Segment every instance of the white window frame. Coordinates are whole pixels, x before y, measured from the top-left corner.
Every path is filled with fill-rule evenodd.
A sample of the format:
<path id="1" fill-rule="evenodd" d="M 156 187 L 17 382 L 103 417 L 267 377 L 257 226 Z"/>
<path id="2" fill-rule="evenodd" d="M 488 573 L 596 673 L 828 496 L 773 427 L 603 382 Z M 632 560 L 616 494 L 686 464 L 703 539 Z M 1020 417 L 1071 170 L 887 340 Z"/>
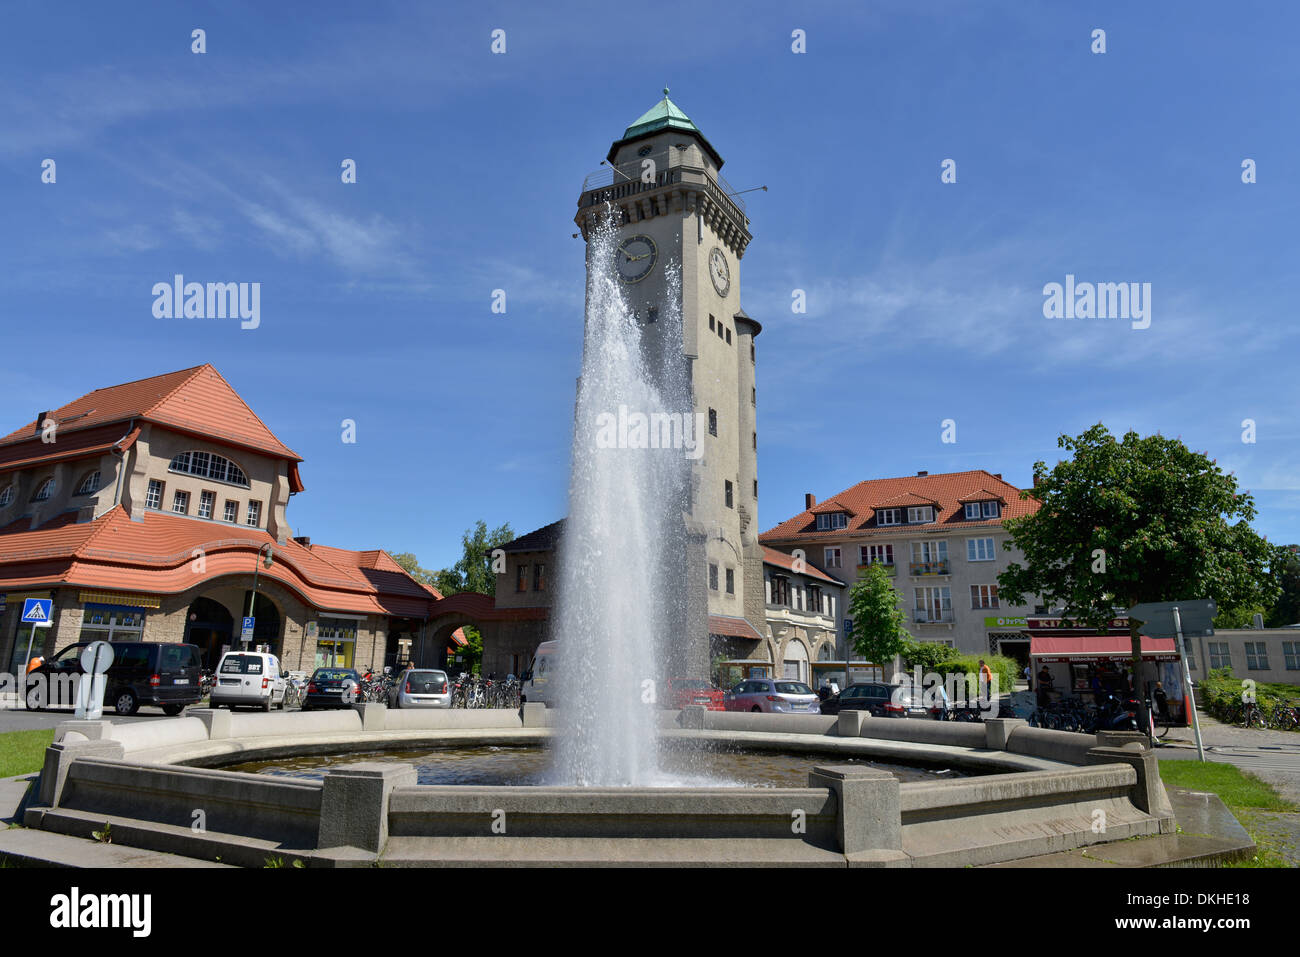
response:
<path id="1" fill-rule="evenodd" d="M 971 562 L 996 561 L 996 543 L 993 537 L 967 538 L 967 559 Z M 987 543 L 988 554 L 982 558 L 980 554 L 983 550 L 983 543 Z"/>
<path id="2" fill-rule="evenodd" d="M 1230 646 L 1228 642 L 1209 642 L 1206 647 L 1209 658 L 1208 666 L 1210 670 L 1232 666 Z"/>
<path id="3" fill-rule="evenodd" d="M 824 550 L 824 565 L 828 568 L 842 568 L 842 552 L 840 547 L 826 547 Z"/>
<path id="4" fill-rule="evenodd" d="M 14 496 L 14 486 L 11 484 L 0 491 L 0 508 L 5 507 L 12 503 Z"/>
<path id="5" fill-rule="evenodd" d="M 934 521 L 934 511 L 933 506 L 919 506 L 915 507 L 908 507 L 907 512 L 907 520 L 908 524 L 922 524 L 929 523 Z"/>
<path id="6" fill-rule="evenodd" d="M 847 514 L 843 512 L 833 512 L 817 514 L 817 531 L 830 530 L 840 530 L 847 527 Z"/>
<path id="7" fill-rule="evenodd" d="M 876 514 L 878 526 L 889 526 L 901 524 L 902 510 L 897 508 L 887 508 L 878 510 Z"/>
<path id="8" fill-rule="evenodd" d="M 250 527 L 260 527 L 261 515 L 261 501 L 249 500 L 247 507 L 245 524 Z"/>
<path id="9" fill-rule="evenodd" d="M 176 514 L 188 515 L 188 511 L 190 500 L 190 494 L 187 490 L 174 490 L 172 512 Z M 183 508 L 176 507 L 183 504 Z"/>
<path id="10" fill-rule="evenodd" d="M 239 513 L 239 501 L 227 499 L 224 503 L 223 520 L 229 523 L 237 524 Z"/>
<path id="11" fill-rule="evenodd" d="M 215 492 L 210 490 L 201 490 L 200 495 L 197 515 L 201 518 L 208 519 L 212 519 L 215 508 Z"/>
<path id="12" fill-rule="evenodd" d="M 101 475 L 100 470 L 94 470 L 82 481 L 75 494 L 78 495 L 87 495 L 92 494 L 100 489 Z"/>
<path id="13" fill-rule="evenodd" d="M 981 503 L 977 502 L 969 502 L 964 504 L 964 516 L 966 520 L 978 520 L 981 516 Z"/>
<path id="14" fill-rule="evenodd" d="M 947 539 L 931 539 L 911 542 L 912 563 L 931 563 L 948 560 Z"/>
<path id="15" fill-rule="evenodd" d="M 997 584 L 970 584 L 972 609 L 999 609 L 998 588 Z"/>
<path id="16" fill-rule="evenodd" d="M 1255 642 L 1244 642 L 1247 660 L 1247 670 L 1270 670 L 1268 659 L 1267 643 L 1263 641 Z"/>
<path id="17" fill-rule="evenodd" d="M 53 497 L 55 486 L 55 481 L 53 477 L 49 477 L 40 485 L 31 500 L 33 502 L 46 501 Z"/>
<path id="18" fill-rule="evenodd" d="M 1282 641 L 1282 647 L 1285 670 L 1291 671 L 1300 670 L 1300 642 L 1294 642 Z"/>
<path id="19" fill-rule="evenodd" d="M 883 543 L 860 546 L 860 565 L 876 564 L 890 566 L 894 565 L 893 543 Z"/>
<path id="20" fill-rule="evenodd" d="M 982 503 L 982 517 L 986 519 L 993 518 L 1000 518 L 1000 503 L 996 501 L 987 501 Z"/>
<path id="21" fill-rule="evenodd" d="M 951 602 L 951 591 L 949 586 L 914 586 L 914 611 L 925 611 L 927 615 L 926 622 L 950 622 L 954 619 Z M 937 609 L 939 617 L 933 617 Z M 948 617 L 943 617 L 946 612 Z"/>
<path id="22" fill-rule="evenodd" d="M 161 504 L 165 492 L 166 484 L 160 480 L 150 479 L 147 488 L 145 503 L 145 507 L 157 510 L 161 510 Z"/>

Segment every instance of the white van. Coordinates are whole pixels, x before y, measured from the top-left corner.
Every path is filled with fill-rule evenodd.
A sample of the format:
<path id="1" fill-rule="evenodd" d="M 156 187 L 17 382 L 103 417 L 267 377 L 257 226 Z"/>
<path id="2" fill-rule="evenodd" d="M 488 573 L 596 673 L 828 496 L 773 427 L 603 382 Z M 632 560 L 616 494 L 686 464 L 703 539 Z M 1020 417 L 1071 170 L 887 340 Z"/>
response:
<path id="1" fill-rule="evenodd" d="M 284 710 L 287 681 L 276 656 L 264 652 L 242 651 L 229 651 L 224 654 L 218 667 L 209 701 L 209 707 L 257 707 L 268 713 L 273 705 Z"/>
<path id="2" fill-rule="evenodd" d="M 539 645 L 532 665 L 522 685 L 521 698 L 524 702 L 542 703 L 550 707 L 554 705 L 557 692 L 556 680 L 558 676 L 557 667 L 557 641 L 546 641 Z"/>

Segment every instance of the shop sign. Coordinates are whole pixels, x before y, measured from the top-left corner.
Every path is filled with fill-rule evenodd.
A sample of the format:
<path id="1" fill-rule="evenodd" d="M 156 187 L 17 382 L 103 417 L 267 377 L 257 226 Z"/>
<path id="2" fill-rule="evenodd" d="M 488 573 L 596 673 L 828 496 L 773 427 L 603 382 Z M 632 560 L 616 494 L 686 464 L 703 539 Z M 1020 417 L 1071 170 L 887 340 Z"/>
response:
<path id="1" fill-rule="evenodd" d="M 987 628 L 1004 628 L 1027 627 L 1027 618 L 1023 617 L 984 617 L 984 626 Z"/>
<path id="2" fill-rule="evenodd" d="M 307 640 L 316 640 L 318 635 L 318 622 L 314 620 L 306 623 L 305 629 L 305 633 Z"/>

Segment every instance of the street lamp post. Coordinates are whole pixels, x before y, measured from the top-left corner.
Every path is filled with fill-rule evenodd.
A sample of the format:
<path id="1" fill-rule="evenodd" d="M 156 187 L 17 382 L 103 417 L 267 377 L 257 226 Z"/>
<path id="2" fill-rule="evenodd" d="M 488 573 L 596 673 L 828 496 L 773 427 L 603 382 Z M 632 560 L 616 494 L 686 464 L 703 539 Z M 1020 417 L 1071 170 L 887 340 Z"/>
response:
<path id="1" fill-rule="evenodd" d="M 257 592 L 260 567 L 263 563 L 268 569 L 273 566 L 274 554 L 274 547 L 272 543 L 267 543 L 259 549 L 258 556 L 260 561 L 255 563 L 254 580 L 252 590 L 250 594 L 247 617 L 254 618 L 254 605 Z M 248 649 L 248 639 L 241 639 L 243 644 L 243 651 Z M 263 552 L 267 553 L 263 559 Z"/>

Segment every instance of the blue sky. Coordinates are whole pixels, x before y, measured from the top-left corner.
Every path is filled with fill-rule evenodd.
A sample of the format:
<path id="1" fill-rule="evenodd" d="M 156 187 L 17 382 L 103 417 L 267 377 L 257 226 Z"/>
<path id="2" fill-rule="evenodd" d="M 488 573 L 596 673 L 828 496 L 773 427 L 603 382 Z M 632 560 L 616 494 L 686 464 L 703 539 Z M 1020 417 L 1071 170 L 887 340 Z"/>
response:
<path id="1" fill-rule="evenodd" d="M 1056 436 L 1095 424 L 1178 436 L 1234 472 L 1259 504 L 1258 528 L 1275 541 L 1300 541 L 1300 454 L 1294 297 L 1300 170 L 1293 6 L 1273 3 L 874 2 L 867 4 L 192 3 L 5 4 L 0 53 L 0 320 L 5 330 L 0 415 L 5 432 L 93 388 L 211 361 L 287 445 L 302 454 L 306 491 L 289 505 L 294 531 L 334 545 L 412 551 L 430 568 L 456 560 L 460 532 L 479 518 L 526 532 L 564 514 L 574 387 L 580 360 L 584 252 L 571 224 L 583 178 L 664 86 L 727 160 L 724 176 L 746 195 L 754 238 L 740 267 L 744 309 L 765 325 L 758 342 L 760 526 L 766 529 L 801 510 L 805 490 L 824 498 L 862 479 L 983 467 L 1025 486 L 1036 459 L 1057 460 Z M 178 273 L 196 281 L 261 282 L 261 325 L 153 317 L 151 286 Z M 1151 282 L 1152 324 L 1043 318 L 1043 286 L 1069 274 L 1090 282 Z M 357 161 L 357 184 L 340 183 L 342 159 Z M 791 313 L 792 289 L 807 290 L 807 314 Z M 192 29 L 206 30 L 207 53 L 190 53 Z M 940 183 L 940 163 L 956 160 L 957 183 Z M 1240 182 L 1244 158 L 1256 160 L 1258 183 Z M 343 418 L 357 421 L 357 443 L 341 442 Z M 506 30 L 506 54 L 490 52 L 492 30 Z M 43 159 L 57 161 L 57 183 L 41 183 Z M 792 30 L 806 30 L 807 53 L 791 53 Z M 494 288 L 508 294 L 506 315 L 490 311 Z M 1105 29 L 1107 53 L 1090 52 L 1093 29 Z M 957 443 L 940 441 L 946 418 L 957 420 Z M 1245 418 L 1256 421 L 1257 442 L 1241 442 Z"/>

